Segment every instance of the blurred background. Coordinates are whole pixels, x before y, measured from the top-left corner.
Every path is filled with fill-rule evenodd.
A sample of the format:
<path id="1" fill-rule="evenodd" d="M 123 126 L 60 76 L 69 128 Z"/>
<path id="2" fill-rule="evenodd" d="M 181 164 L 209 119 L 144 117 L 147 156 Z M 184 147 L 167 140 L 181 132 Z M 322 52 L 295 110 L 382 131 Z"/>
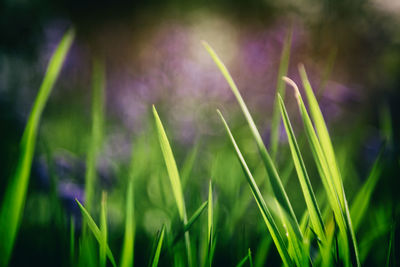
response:
<path id="1" fill-rule="evenodd" d="M 266 231 L 226 136 L 215 110 L 219 108 L 227 118 L 260 181 L 265 179 L 265 172 L 259 163 L 257 150 L 238 105 L 226 82 L 201 44 L 204 39 L 213 47 L 228 67 L 244 98 L 268 147 L 280 58 L 285 36 L 292 30 L 291 52 L 288 76 L 299 84 L 298 63 L 304 63 L 328 125 L 344 175 L 346 192 L 351 200 L 367 176 L 379 152 L 385 144 L 384 155 L 386 167 L 374 194 L 372 204 L 378 208 L 370 215 L 370 225 L 380 224 L 379 219 L 384 213 L 393 223 L 399 215 L 399 189 L 400 47 L 400 2 L 387 0 L 352 1 L 336 0 L 230 1 L 224 0 L 118 1 L 62 0 L 2 0 L 0 5 L 0 146 L 0 192 L 2 196 L 18 157 L 18 145 L 29 113 L 53 51 L 67 29 L 73 26 L 77 35 L 42 117 L 33 169 L 21 231 L 18 238 L 12 265 L 22 266 L 31 261 L 48 266 L 61 265 L 68 256 L 68 224 L 70 216 L 81 216 L 73 198 L 84 199 L 85 160 L 91 132 L 91 81 L 93 57 L 102 59 L 106 70 L 105 131 L 98 161 L 98 191 L 107 190 L 110 196 L 110 243 L 118 252 L 123 238 L 123 210 L 117 208 L 123 201 L 128 166 L 132 160 L 137 168 L 136 202 L 138 218 L 135 262 L 140 266 L 146 263 L 153 235 L 164 221 L 173 222 L 175 212 L 167 208 L 174 205 L 154 128 L 150 106 L 155 105 L 166 128 L 179 167 L 187 167 L 185 194 L 190 215 L 206 197 L 208 181 L 212 179 L 215 186 L 219 230 L 223 235 L 216 248 L 215 263 L 235 265 L 250 246 L 258 247 Z M 288 181 L 287 190 L 300 217 L 305 206 L 295 173 L 286 170 L 289 153 L 285 134 L 282 130 L 277 158 L 278 168 L 294 177 Z M 292 89 L 288 88 L 285 101 L 296 133 L 301 141 L 304 134 Z M 303 142 L 305 158 L 311 173 L 316 173 L 307 144 Z M 365 257 L 373 266 L 385 251 L 377 249 L 376 253 Z M 388 232 L 383 232 L 380 242 L 388 242 Z M 318 177 L 311 177 L 316 187 L 320 186 Z M 272 261 L 278 259 L 276 253 L 269 253 Z M 53 192 L 59 204 L 52 202 Z M 231 207 L 238 207 L 233 214 Z"/>

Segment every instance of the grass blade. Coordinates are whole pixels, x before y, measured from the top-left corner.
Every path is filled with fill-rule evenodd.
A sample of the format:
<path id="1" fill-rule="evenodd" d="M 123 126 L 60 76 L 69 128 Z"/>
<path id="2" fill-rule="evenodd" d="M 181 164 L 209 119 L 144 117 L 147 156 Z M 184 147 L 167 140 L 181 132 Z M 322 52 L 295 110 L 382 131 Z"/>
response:
<path id="1" fill-rule="evenodd" d="M 273 218 L 269 210 L 253 177 L 245 161 L 227 124 L 224 118 L 218 109 L 218 113 L 226 129 L 228 135 L 231 141 L 241 165 L 248 182 L 253 195 L 259 208 L 265 222 L 275 244 L 284 264 L 287 266 L 292 266 L 292 261 L 289 255 L 285 244 L 281 236 Z"/>
<path id="2" fill-rule="evenodd" d="M 106 248 L 106 254 L 110 261 L 114 267 L 116 266 L 116 263 L 112 253 L 109 247 L 105 242 L 104 244 L 103 236 L 102 232 L 96 224 L 93 219 L 83 205 L 76 199 L 75 200 L 79 206 L 80 209 L 85 221 L 86 221 L 89 228 L 100 245 L 101 246 L 105 246 Z"/>
<path id="3" fill-rule="evenodd" d="M 309 217 L 312 224 L 313 228 L 317 235 L 321 240 L 325 240 L 325 232 L 322 218 L 311 183 L 309 179 L 307 171 L 298 145 L 287 113 L 286 109 L 284 105 L 283 100 L 279 94 L 278 96 L 279 102 L 279 106 L 281 111 L 282 117 L 287 135 L 292 156 L 295 167 L 303 193 L 309 214 Z"/>
<path id="4" fill-rule="evenodd" d="M 208 204 L 208 201 L 206 201 L 202 203 L 202 204 L 194 213 L 189 219 L 187 223 L 185 224 L 183 228 L 177 235 L 174 239 L 173 243 L 171 244 L 175 244 L 183 234 L 187 232 L 198 218 L 199 218 L 202 212 L 204 211 Z"/>
<path id="5" fill-rule="evenodd" d="M 346 198 L 342 180 L 329 134 L 328 130 L 321 111 L 312 89 L 303 65 L 299 65 L 299 70 L 308 101 L 310 110 L 319 140 L 327 162 L 333 182 L 337 192 L 344 217 L 344 219 L 348 236 L 351 240 L 349 245 L 351 258 L 353 265 L 360 266 L 360 263 L 358 253 L 357 243 L 353 228 L 348 205 Z"/>
<path id="6" fill-rule="evenodd" d="M 19 158 L 15 172 L 6 188 L 1 208 L 0 219 L 0 266 L 6 266 L 9 262 L 21 221 L 26 198 L 30 175 L 32 162 L 35 150 L 35 146 L 38 129 L 41 116 L 50 94 L 59 74 L 66 56 L 72 44 L 75 34 L 73 29 L 66 32 L 53 54 L 46 71 L 46 73 L 34 103 L 24 131 L 20 146 L 20 153 Z"/>
<path id="7" fill-rule="evenodd" d="M 92 121 L 91 136 L 86 162 L 85 187 L 85 203 L 87 210 L 91 212 L 94 194 L 96 174 L 97 157 L 101 144 L 102 135 L 103 129 L 103 116 L 104 102 L 105 72 L 103 63 L 98 60 L 94 60 L 93 64 L 92 83 Z"/>
<path id="8" fill-rule="evenodd" d="M 279 101 L 277 95 L 280 94 L 284 100 L 285 94 L 285 83 L 282 79 L 282 77 L 287 75 L 290 57 L 290 51 L 292 40 L 293 30 L 291 29 L 287 32 L 281 55 L 279 68 L 277 80 L 276 91 L 277 92 L 274 105 L 271 124 L 270 148 L 272 160 L 275 160 L 277 152 L 279 141 L 280 122 L 279 109 Z"/>
<path id="9" fill-rule="evenodd" d="M 177 206 L 180 218 L 184 225 L 188 224 L 187 223 L 187 217 L 184 198 L 180 179 L 179 174 L 175 160 L 167 137 L 164 128 L 157 112 L 153 105 L 153 113 L 155 120 L 158 136 L 159 141 L 164 159 L 170 181 L 175 199 Z M 192 263 L 191 250 L 189 233 L 185 231 L 185 242 L 187 253 L 189 267 Z"/>
<path id="10" fill-rule="evenodd" d="M 274 164 L 265 146 L 249 111 L 237 87 L 227 69 L 213 49 L 205 42 L 202 43 L 218 67 L 228 83 L 239 104 L 246 119 L 249 125 L 251 131 L 255 140 L 262 159 L 268 175 L 274 194 L 285 210 L 289 214 L 293 217 L 293 219 L 296 224 L 295 231 L 298 238 L 301 238 L 301 233 L 296 216 L 291 205 Z"/>
<path id="11" fill-rule="evenodd" d="M 153 267 L 157 267 L 158 265 L 159 260 L 162 246 L 164 238 L 165 232 L 165 226 L 163 226 L 157 237 L 156 247 L 153 257 L 152 255 L 152 260 L 150 265 L 149 266 Z"/>
<path id="12" fill-rule="evenodd" d="M 100 230 L 101 234 L 100 251 L 99 255 L 100 255 L 99 263 L 100 261 L 100 266 L 105 267 L 106 265 L 107 242 L 107 216 L 106 197 L 106 193 L 104 192 L 102 193 L 101 210 Z"/>
<path id="13" fill-rule="evenodd" d="M 207 234 L 208 240 L 208 248 L 211 248 L 212 239 L 213 225 L 213 207 L 212 188 L 212 184 L 210 179 L 209 185 L 208 204 L 208 236 Z"/>
<path id="14" fill-rule="evenodd" d="M 376 160 L 366 181 L 361 188 L 355 197 L 350 208 L 350 212 L 353 224 L 354 231 L 357 232 L 363 218 L 369 206 L 371 197 L 373 192 L 382 172 L 382 151 Z"/>
<path id="15" fill-rule="evenodd" d="M 131 180 L 128 187 L 127 191 L 126 204 L 126 209 L 125 228 L 124 239 L 120 267 L 128 267 L 133 266 L 134 254 L 135 227 L 134 218 L 134 206 L 133 185 L 133 181 Z"/>

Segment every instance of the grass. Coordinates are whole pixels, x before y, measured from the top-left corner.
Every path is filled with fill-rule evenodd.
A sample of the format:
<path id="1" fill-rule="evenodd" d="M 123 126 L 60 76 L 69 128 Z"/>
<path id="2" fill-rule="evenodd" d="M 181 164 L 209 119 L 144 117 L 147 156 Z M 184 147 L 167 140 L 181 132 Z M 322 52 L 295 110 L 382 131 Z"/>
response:
<path id="1" fill-rule="evenodd" d="M 93 61 L 91 130 L 86 154 L 85 203 L 75 201 L 82 217 L 65 213 L 58 229 L 67 233 L 63 239 L 67 245 L 62 249 L 71 266 L 208 266 L 263 266 L 268 265 L 301 266 L 359 266 L 374 257 L 379 257 L 374 263 L 393 265 L 396 258 L 396 208 L 381 205 L 373 198 L 387 169 L 385 147 L 369 170 L 365 180 L 361 177 L 349 177 L 357 181 L 357 190 L 348 190 L 345 172 L 341 172 L 342 164 L 336 154 L 341 147 L 334 144 L 304 67 L 300 64 L 299 71 L 307 101 L 306 105 L 296 83 L 287 77 L 292 32 L 288 31 L 282 51 L 271 128 L 270 150 L 266 147 L 257 126 L 228 69 L 211 46 L 204 42 L 204 46 L 229 86 L 243 114 L 238 127 L 228 113 L 223 115 L 218 109 L 216 115 L 221 121 L 220 129 L 225 130 L 226 136 L 214 143 L 198 142 L 186 152 L 173 137 L 175 129 L 168 127 L 168 117 L 163 123 L 154 105 L 150 122 L 139 138 L 133 138 L 130 163 L 114 162 L 117 176 L 113 189 L 102 187 L 97 165 L 107 129 L 105 106 L 106 75 L 104 63 L 98 59 Z M 21 154 L 15 174 L 7 188 L 1 209 L 0 234 L 0 266 L 8 266 L 24 210 L 40 117 L 73 39 L 73 31 L 69 31 L 64 36 L 54 54 L 31 113 L 21 142 Z M 286 103 L 291 95 L 286 92 L 285 85 L 293 88 L 303 129 L 296 129 L 291 109 Z M 390 113 L 384 108 L 382 132 L 388 146 L 394 143 Z M 281 119 L 287 136 L 287 146 L 280 142 L 278 136 Z M 375 245 L 384 239 L 388 245 L 382 248 Z M 252 152 L 251 145 L 257 148 L 258 152 Z M 21 257 L 21 249 L 14 249 Z M 150 236 L 155 238 L 151 247 Z M 380 253 L 370 253 L 373 248 Z"/>
<path id="2" fill-rule="evenodd" d="M 66 56 L 72 44 L 74 37 L 74 30 L 70 29 L 63 37 L 52 56 L 48 65 L 47 70 L 37 96 L 35 100 L 24 131 L 20 145 L 20 154 L 14 174 L 10 180 L 3 198 L 0 213 L 0 266 L 6 266 L 9 262 L 22 218 L 28 187 L 32 164 L 36 143 L 40 119 L 47 101 L 57 79 Z"/>

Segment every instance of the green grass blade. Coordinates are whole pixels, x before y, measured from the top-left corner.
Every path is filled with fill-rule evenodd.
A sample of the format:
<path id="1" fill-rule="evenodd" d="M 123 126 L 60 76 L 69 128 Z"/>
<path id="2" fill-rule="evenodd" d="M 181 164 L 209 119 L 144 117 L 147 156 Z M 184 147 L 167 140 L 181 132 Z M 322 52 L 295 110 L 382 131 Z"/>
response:
<path id="1" fill-rule="evenodd" d="M 292 266 L 292 261 L 289 255 L 285 244 L 281 236 L 273 218 L 266 204 L 256 183 L 242 155 L 230 130 L 228 125 L 218 109 L 218 113 L 226 129 L 228 135 L 234 148 L 248 182 L 253 195 L 259 208 L 265 222 L 275 244 L 284 264 L 288 266 Z"/>
<path id="2" fill-rule="evenodd" d="M 157 239 L 157 243 L 155 251 L 153 257 L 152 255 L 152 260 L 150 266 L 153 267 L 157 267 L 158 265 L 159 260 L 161 252 L 161 250 L 164 238 L 165 232 L 165 226 L 163 226 L 159 234 Z"/>
<path id="3" fill-rule="evenodd" d="M 251 131 L 255 140 L 262 159 L 268 175 L 270 180 L 271 185 L 274 193 L 276 197 L 283 207 L 293 218 L 297 225 L 295 229 L 297 235 L 300 239 L 301 234 L 297 219 L 294 212 L 286 193 L 274 164 L 265 146 L 249 111 L 237 87 L 227 69 L 213 49 L 205 42 L 202 43 L 218 67 L 228 83 L 239 104 L 246 119 L 249 125 Z"/>
<path id="4" fill-rule="evenodd" d="M 185 189 L 188 181 L 196 159 L 198 152 L 198 147 L 199 147 L 198 143 L 197 143 L 186 158 L 182 166 L 181 172 L 182 184 L 182 188 Z"/>
<path id="5" fill-rule="evenodd" d="M 104 244 L 103 235 L 101 231 L 94 221 L 93 219 L 83 205 L 76 199 L 75 199 L 79 207 L 84 218 L 84 219 L 89 227 L 89 228 L 100 245 L 100 246 L 105 245 L 106 247 L 106 254 L 110 261 L 114 267 L 116 266 L 116 263 L 112 253 L 108 245 Z"/>
<path id="6" fill-rule="evenodd" d="M 314 230 L 318 236 L 321 240 L 325 240 L 325 232 L 322 218 L 310 180 L 298 145 L 284 104 L 282 99 L 280 95 L 278 95 L 279 102 L 279 106 L 281 111 L 282 117 L 287 135 L 292 157 L 299 180 L 303 193 L 309 214 L 312 225 Z"/>
<path id="7" fill-rule="evenodd" d="M 0 214 L 0 266 L 6 266 L 9 261 L 14 245 L 21 221 L 26 198 L 30 175 L 32 162 L 34 154 L 37 134 L 41 116 L 50 94 L 59 74 L 66 56 L 72 44 L 75 34 L 73 29 L 66 32 L 56 49 L 51 58 L 47 68 L 46 73 L 34 103 L 25 129 L 23 135 L 20 146 L 20 154 L 16 169 L 5 191 Z"/>
<path id="8" fill-rule="evenodd" d="M 382 162 L 381 160 L 382 156 L 382 152 L 381 152 L 374 164 L 366 181 L 361 188 L 355 197 L 350 208 L 350 212 L 353 224 L 354 231 L 357 232 L 363 218 L 370 204 L 371 197 L 373 192 L 382 172 Z"/>
<path id="9" fill-rule="evenodd" d="M 153 105 L 153 112 L 155 120 L 159 141 L 165 162 L 173 192 L 177 206 L 180 218 L 181 218 L 182 222 L 186 216 L 185 203 L 180 179 L 179 174 L 173 154 L 167 137 L 164 128 L 157 112 Z"/>
<path id="10" fill-rule="evenodd" d="M 213 246 L 213 237 L 214 239 L 213 232 L 213 206 L 212 187 L 212 183 L 210 179 L 209 183 L 208 202 L 208 208 L 207 229 L 207 247 L 204 261 L 205 263 L 204 267 L 205 266 L 211 266 L 212 264 L 212 255 L 211 250 Z"/>
<path id="11" fill-rule="evenodd" d="M 211 246 L 212 239 L 213 223 L 213 207 L 212 188 L 212 184 L 210 179 L 209 185 L 208 204 L 208 232 L 207 230 L 208 245 L 209 249 Z"/>
<path id="12" fill-rule="evenodd" d="M 120 267 L 128 267 L 133 266 L 134 254 L 135 227 L 134 218 L 134 206 L 133 185 L 133 181 L 131 180 L 128 187 L 127 191 L 126 204 L 126 209 L 125 228 L 124 239 L 121 258 Z"/>
<path id="13" fill-rule="evenodd" d="M 279 68 L 277 80 L 276 90 L 277 94 L 280 94 L 284 99 L 285 95 L 285 83 L 282 79 L 282 77 L 287 75 L 290 57 L 290 50 L 292 41 L 292 37 L 293 33 L 291 28 L 287 33 L 285 39 L 281 55 Z M 272 160 L 275 160 L 278 148 L 279 140 L 280 123 L 279 108 L 279 104 L 278 97 L 276 97 L 275 100 L 271 124 L 270 148 Z"/>
<path id="14" fill-rule="evenodd" d="M 204 211 L 208 204 L 208 201 L 206 201 L 202 203 L 202 204 L 194 213 L 190 218 L 186 224 L 185 223 L 184 230 L 185 232 L 189 230 L 195 221 L 197 221 L 197 220 L 202 213 Z"/>
<path id="15" fill-rule="evenodd" d="M 253 267 L 253 263 L 252 254 L 250 248 L 248 250 L 249 263 L 250 267 Z"/>
<path id="16" fill-rule="evenodd" d="M 244 265 L 249 259 L 249 254 L 246 254 L 246 256 L 242 258 L 242 259 L 236 266 L 236 267 L 240 267 L 244 266 Z"/>
<path id="17" fill-rule="evenodd" d="M 208 205 L 208 201 L 206 201 L 202 203 L 202 204 L 194 213 L 189 219 L 187 223 L 185 224 L 183 228 L 177 235 L 174 239 L 173 243 L 171 244 L 175 244 L 183 234 L 187 232 L 191 227 L 198 219 L 207 206 Z"/>
<path id="18" fill-rule="evenodd" d="M 395 228 L 395 223 L 393 223 L 391 230 L 389 242 L 387 255 L 386 260 L 386 267 L 392 266 L 396 266 L 395 259 L 395 255 L 394 257 L 395 252 L 394 248 L 395 236 L 395 232 L 396 226 Z"/>
<path id="19" fill-rule="evenodd" d="M 92 206 L 94 199 L 94 192 L 96 176 L 96 172 L 97 158 L 99 150 L 101 146 L 101 142 L 103 133 L 104 101 L 105 79 L 105 72 L 103 62 L 96 59 L 93 63 L 92 82 L 92 115 L 91 136 L 86 162 L 85 187 L 85 204 L 88 211 L 92 212 Z"/>
<path id="20" fill-rule="evenodd" d="M 303 65 L 299 65 L 299 70 L 308 101 L 311 115 L 316 129 L 317 134 L 329 168 L 334 185 L 338 194 L 339 200 L 342 208 L 346 226 L 346 229 L 351 240 L 349 245 L 351 258 L 353 265 L 360 266 L 360 263 L 358 253 L 357 243 L 353 228 L 348 205 L 346 198 L 342 180 L 331 141 L 328 130 L 321 111 L 312 89 Z"/>
<path id="21" fill-rule="evenodd" d="M 155 120 L 158 136 L 159 141 L 162 152 L 167 170 L 170 181 L 177 206 L 180 218 L 185 226 L 187 222 L 187 217 L 184 198 L 180 179 L 179 174 L 175 160 L 168 139 L 161 121 L 157 112 L 153 105 L 153 113 Z M 189 232 L 185 232 L 185 242 L 187 253 L 189 267 L 192 263 L 191 250 Z"/>
<path id="22" fill-rule="evenodd" d="M 105 267 L 106 265 L 107 242 L 107 216 L 106 197 L 106 193 L 104 192 L 102 193 L 101 210 L 100 230 L 101 234 L 100 251 L 99 256 L 101 257 L 99 258 L 100 266 Z"/>

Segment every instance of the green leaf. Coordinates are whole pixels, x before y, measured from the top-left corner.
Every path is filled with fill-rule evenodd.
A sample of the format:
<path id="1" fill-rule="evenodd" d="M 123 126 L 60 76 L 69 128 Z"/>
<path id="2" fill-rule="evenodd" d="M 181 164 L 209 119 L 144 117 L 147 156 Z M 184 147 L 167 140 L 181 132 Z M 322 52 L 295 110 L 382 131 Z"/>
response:
<path id="1" fill-rule="evenodd" d="M 134 214 L 134 205 L 133 186 L 133 182 L 131 179 L 128 186 L 126 200 L 125 229 L 123 246 L 122 251 L 120 267 L 128 267 L 133 266 L 134 252 L 135 229 Z"/>
<path id="2" fill-rule="evenodd" d="M 309 214 L 312 225 L 317 235 L 321 240 L 325 240 L 325 235 L 323 222 L 321 214 L 312 187 L 299 147 L 290 122 L 287 112 L 282 99 L 280 95 L 278 95 L 281 113 L 288 139 L 293 161 L 296 169 L 299 180 L 303 193 Z"/>
<path id="3" fill-rule="evenodd" d="M 157 267 L 158 265 L 159 260 L 162 246 L 164 238 L 165 232 L 165 226 L 163 226 L 157 237 L 156 247 L 153 257 L 152 255 L 152 260 L 150 266 L 153 267 Z"/>
<path id="4" fill-rule="evenodd" d="M 278 73 L 276 89 L 277 94 L 276 95 L 272 117 L 271 126 L 270 146 L 271 156 L 273 160 L 275 160 L 278 148 L 279 140 L 280 123 L 279 108 L 279 103 L 277 95 L 280 94 L 284 99 L 285 95 L 285 83 L 282 79 L 282 77 L 287 75 L 290 57 L 290 51 L 292 40 L 293 30 L 291 29 L 287 32 L 286 36 L 281 55 L 279 68 Z"/>
<path id="5" fill-rule="evenodd" d="M 163 126 L 155 107 L 153 105 L 153 113 L 154 117 L 160 145 L 164 159 L 170 181 L 175 199 L 177 206 L 180 218 L 185 226 L 187 222 L 187 217 L 184 198 L 180 179 L 179 174 L 175 160 L 167 137 Z M 187 253 L 189 267 L 192 265 L 191 249 L 189 233 L 185 231 L 185 242 Z"/>
<path id="6" fill-rule="evenodd" d="M 292 261 L 289 255 L 285 244 L 281 236 L 274 220 L 266 204 L 256 183 L 241 153 L 231 132 L 227 123 L 219 110 L 217 111 L 226 129 L 228 135 L 236 152 L 236 153 L 248 182 L 252 193 L 260 210 L 260 211 L 269 231 L 280 255 L 285 265 L 290 266 L 292 265 Z"/>
<path id="7" fill-rule="evenodd" d="M 116 266 L 116 263 L 112 253 L 107 243 L 104 243 L 104 239 L 103 234 L 92 218 L 91 216 L 82 204 L 76 199 L 75 200 L 79 206 L 79 207 L 84 218 L 84 219 L 89 227 L 95 238 L 98 242 L 100 246 L 105 246 L 106 248 L 106 254 L 110 261 L 114 267 Z"/>
<path id="8" fill-rule="evenodd" d="M 271 185 L 274 193 L 276 197 L 283 207 L 292 217 L 296 225 L 295 230 L 297 236 L 301 239 L 301 233 L 296 216 L 291 205 L 274 164 L 265 146 L 249 111 L 237 87 L 227 69 L 213 49 L 205 42 L 202 43 L 218 67 L 228 83 L 240 106 L 249 126 L 254 138 L 256 143 L 268 175 L 270 180 Z"/>
<path id="9" fill-rule="evenodd" d="M 21 221 L 24 208 L 29 181 L 36 140 L 40 119 L 52 89 L 58 77 L 66 56 L 72 44 L 75 34 L 74 30 L 70 29 L 63 37 L 52 56 L 48 65 L 45 76 L 41 85 L 29 116 L 27 124 L 24 131 L 20 146 L 20 153 L 16 169 L 10 180 L 8 185 L 5 191 L 0 214 L 0 266 L 7 266 L 9 261 L 14 245 Z"/>

